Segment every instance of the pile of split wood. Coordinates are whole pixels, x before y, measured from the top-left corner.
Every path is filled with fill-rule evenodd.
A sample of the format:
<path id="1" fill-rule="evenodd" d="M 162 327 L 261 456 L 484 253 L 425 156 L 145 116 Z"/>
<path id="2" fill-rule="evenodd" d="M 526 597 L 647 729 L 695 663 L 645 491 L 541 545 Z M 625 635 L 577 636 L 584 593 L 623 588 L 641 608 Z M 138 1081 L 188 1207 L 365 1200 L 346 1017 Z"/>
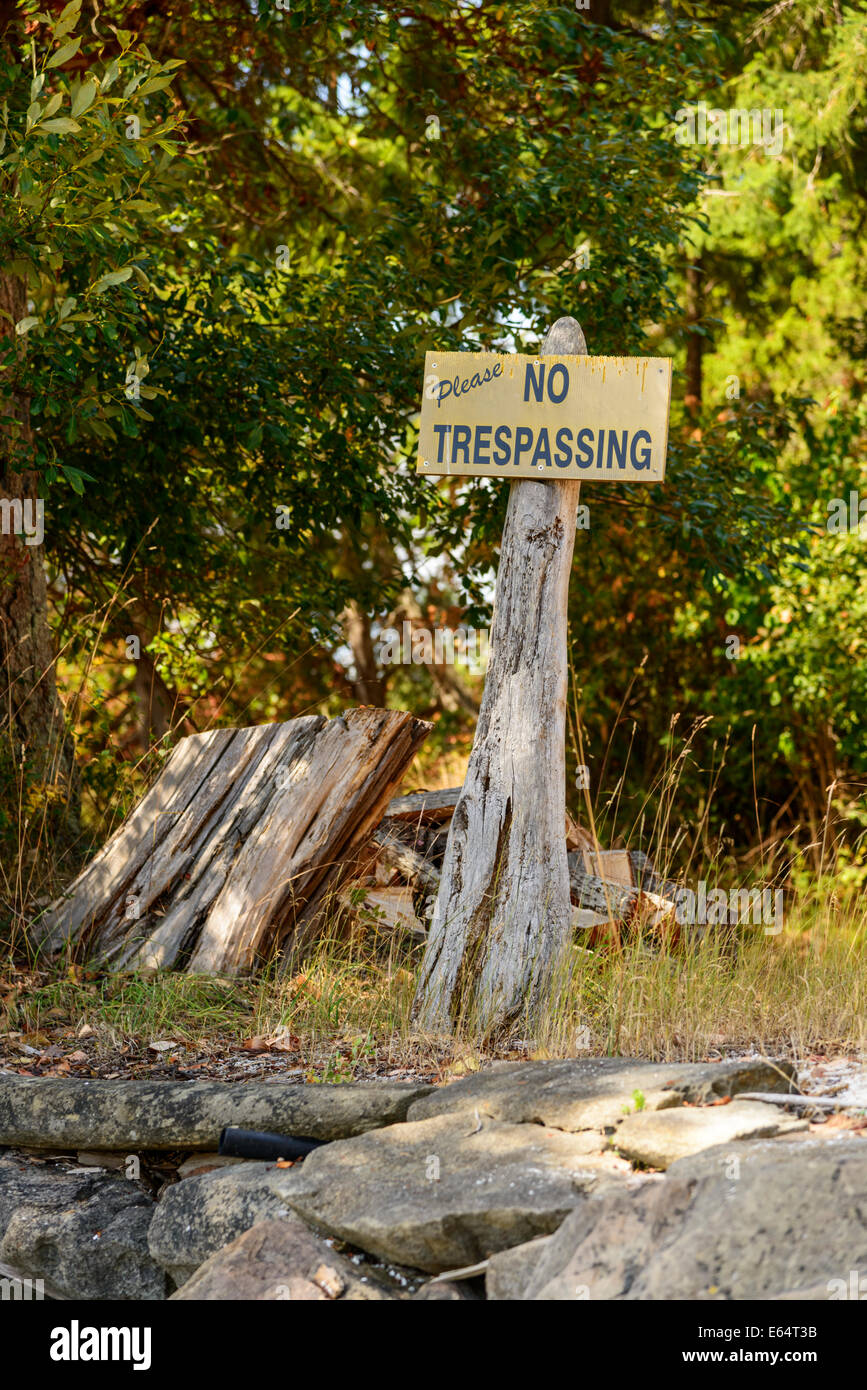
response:
<path id="1" fill-rule="evenodd" d="M 365 867 L 365 872 L 343 889 L 341 903 L 360 918 L 385 930 L 402 930 L 417 940 L 424 940 L 438 890 L 451 820 L 462 790 L 461 786 L 444 790 L 416 792 L 393 799 L 372 840 L 373 859 Z M 659 877 L 646 854 L 636 851 L 608 851 L 599 849 L 590 834 L 580 828 L 567 816 L 565 828 L 573 909 L 573 925 L 584 947 L 620 941 L 625 930 L 640 916 L 644 925 L 676 927 L 674 917 L 676 885 Z"/>
<path id="2" fill-rule="evenodd" d="M 331 720 L 316 716 L 246 729 L 223 729 L 186 738 L 174 749 L 160 777 L 119 829 L 33 929 L 34 942 L 45 955 L 66 951 L 115 969 L 170 968 L 219 975 L 243 974 L 276 953 L 288 970 L 323 930 L 350 929 L 354 921 L 424 940 L 437 893 L 450 823 L 462 789 L 394 795 L 431 726 L 406 713 L 363 707 Z M 568 821 L 565 826 L 575 922 L 585 946 L 613 938 L 640 911 L 666 920 L 672 915 L 674 886 L 660 881 L 643 854 L 599 851 L 588 835 Z"/>

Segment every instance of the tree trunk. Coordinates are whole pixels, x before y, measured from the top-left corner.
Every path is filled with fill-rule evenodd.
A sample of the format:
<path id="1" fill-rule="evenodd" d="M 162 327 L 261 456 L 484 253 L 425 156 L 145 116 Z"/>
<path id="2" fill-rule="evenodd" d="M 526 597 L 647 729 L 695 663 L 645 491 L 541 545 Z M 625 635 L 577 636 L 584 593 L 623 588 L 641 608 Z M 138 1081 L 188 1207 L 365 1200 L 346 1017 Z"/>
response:
<path id="1" fill-rule="evenodd" d="M 687 320 L 686 353 L 686 382 L 685 403 L 693 417 L 698 417 L 701 411 L 703 392 L 703 363 L 704 337 L 696 328 L 704 316 L 704 294 L 701 261 L 697 260 L 689 263 L 686 272 L 686 298 Z"/>
<path id="2" fill-rule="evenodd" d="M 73 810 L 71 819 L 74 824 L 77 793 L 71 741 L 66 734 L 63 710 L 56 690 L 54 649 L 47 616 L 47 595 L 39 519 L 36 474 L 30 467 L 32 442 L 28 400 L 18 382 L 23 356 L 25 339 L 15 337 L 14 325 L 28 312 L 25 284 L 17 277 L 0 273 L 0 339 L 12 339 L 15 349 L 11 364 L 1 371 L 4 420 L 0 424 L 0 501 L 5 503 L 0 521 L 0 764 L 11 762 L 26 769 L 28 781 L 42 783 L 61 782 Z"/>
<path id="3" fill-rule="evenodd" d="M 385 699 L 385 684 L 378 671 L 368 617 L 355 600 L 351 600 L 342 614 L 348 644 L 352 652 L 356 678 L 352 682 L 354 694 L 360 703 L 382 707 Z"/>
<path id="4" fill-rule="evenodd" d="M 523 480 L 512 484 L 497 577 L 488 669 L 474 745 L 461 796 L 453 816 L 438 896 L 415 1001 L 415 1016 L 421 1028 L 449 1032 L 462 1022 L 491 1034 L 506 1029 L 526 1012 L 530 1028 L 538 1020 L 572 931 L 565 832 L 565 715 L 567 684 L 566 613 L 580 482 L 551 483 Z M 559 319 L 541 346 L 541 355 L 586 354 L 584 335 L 574 318 Z"/>
<path id="5" fill-rule="evenodd" d="M 177 696 L 167 685 L 153 659 L 145 649 L 146 637 L 142 636 L 140 654 L 135 663 L 136 671 L 134 690 L 137 706 L 138 731 L 142 752 L 147 752 L 149 748 L 160 742 L 181 722 L 184 713 Z"/>

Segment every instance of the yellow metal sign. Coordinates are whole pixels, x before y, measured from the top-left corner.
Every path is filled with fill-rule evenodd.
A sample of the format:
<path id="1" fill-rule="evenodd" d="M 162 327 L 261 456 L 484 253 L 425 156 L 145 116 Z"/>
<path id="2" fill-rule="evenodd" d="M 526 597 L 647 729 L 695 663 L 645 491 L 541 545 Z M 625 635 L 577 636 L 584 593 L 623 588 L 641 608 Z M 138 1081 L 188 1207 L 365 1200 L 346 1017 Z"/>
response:
<path id="1" fill-rule="evenodd" d="M 426 354 L 417 472 L 427 475 L 525 477 L 553 480 L 579 478 L 591 481 L 659 482 L 664 478 L 671 383 L 671 360 L 666 358 L 501 355 L 490 353 L 431 353 Z"/>

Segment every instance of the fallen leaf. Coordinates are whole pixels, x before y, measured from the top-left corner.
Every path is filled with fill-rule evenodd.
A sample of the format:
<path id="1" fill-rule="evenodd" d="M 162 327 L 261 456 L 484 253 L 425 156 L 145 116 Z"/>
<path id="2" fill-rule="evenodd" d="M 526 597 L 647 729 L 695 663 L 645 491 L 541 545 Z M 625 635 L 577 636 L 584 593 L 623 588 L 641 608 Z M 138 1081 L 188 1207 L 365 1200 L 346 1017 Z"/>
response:
<path id="1" fill-rule="evenodd" d="M 86 1063 L 89 1059 L 87 1054 L 81 1050 L 76 1050 L 75 1052 L 68 1054 L 66 1060 L 70 1063 L 77 1063 L 75 1064 Z"/>
<path id="2" fill-rule="evenodd" d="M 158 1053 L 164 1053 L 180 1046 L 176 1041 L 167 1041 L 163 1040 L 149 1042 L 147 1046 L 147 1051 Z"/>

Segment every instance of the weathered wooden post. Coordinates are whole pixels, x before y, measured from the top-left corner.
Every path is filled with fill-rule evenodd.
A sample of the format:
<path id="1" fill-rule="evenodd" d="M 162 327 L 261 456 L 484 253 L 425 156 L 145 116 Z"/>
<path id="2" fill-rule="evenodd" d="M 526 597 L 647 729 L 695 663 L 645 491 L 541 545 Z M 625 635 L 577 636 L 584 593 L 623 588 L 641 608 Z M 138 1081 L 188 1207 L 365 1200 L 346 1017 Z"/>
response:
<path id="1" fill-rule="evenodd" d="M 664 473 L 665 435 L 658 418 L 662 398 L 666 425 L 671 362 L 588 357 L 583 331 L 572 317 L 558 319 L 543 341 L 540 358 L 496 357 L 490 354 L 428 354 L 425 380 L 435 382 L 423 405 L 418 472 L 519 477 L 512 484 L 498 570 L 485 690 L 466 779 L 451 825 L 439 891 L 414 1005 L 419 1027 L 449 1033 L 461 1019 L 489 1033 L 503 1029 L 524 1014 L 537 1018 L 571 935 L 571 909 L 565 838 L 565 717 L 567 686 L 567 601 L 581 477 L 658 481 Z M 623 423 L 623 398 L 630 390 L 644 399 L 631 415 L 632 430 L 620 434 L 610 426 Z M 440 383 L 435 371 L 455 368 L 474 374 Z M 661 375 L 648 393 L 647 370 L 653 365 Z M 635 424 L 648 424 L 654 411 L 656 439 Z"/>

